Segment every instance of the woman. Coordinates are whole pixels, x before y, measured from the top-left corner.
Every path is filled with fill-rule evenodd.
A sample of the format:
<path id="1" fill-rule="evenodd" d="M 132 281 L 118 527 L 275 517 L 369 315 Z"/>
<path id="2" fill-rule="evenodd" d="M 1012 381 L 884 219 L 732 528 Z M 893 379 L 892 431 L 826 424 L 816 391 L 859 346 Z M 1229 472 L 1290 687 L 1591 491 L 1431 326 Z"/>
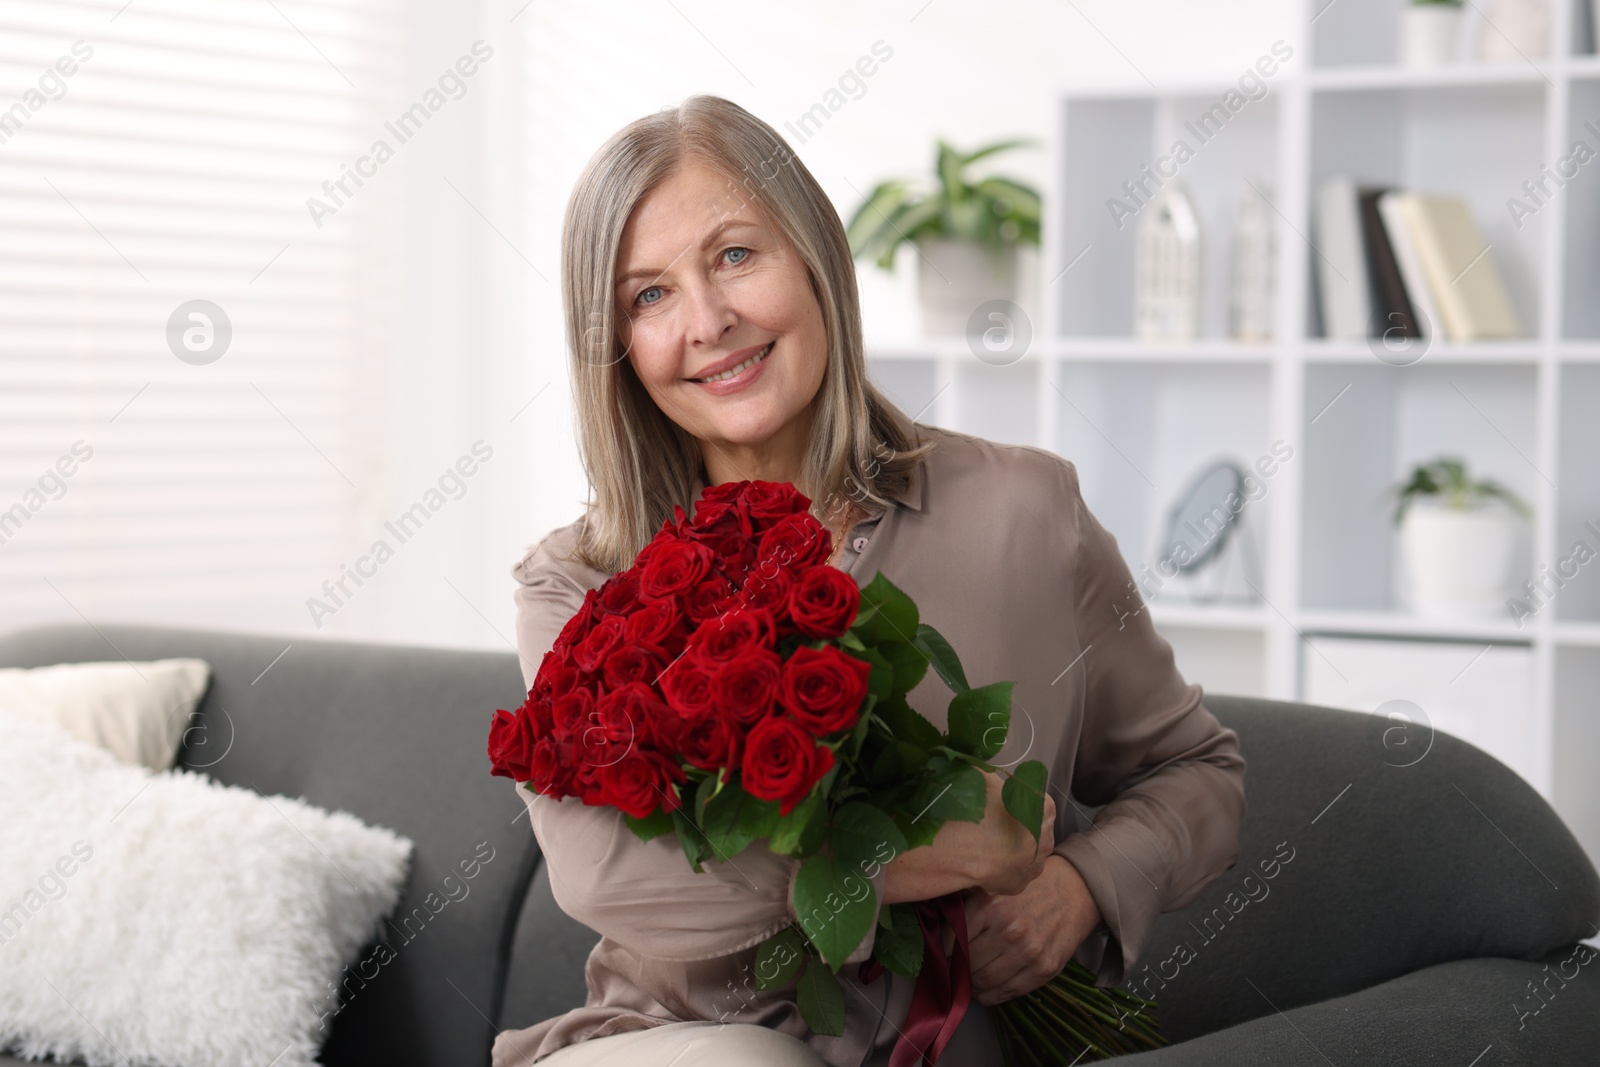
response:
<path id="1" fill-rule="evenodd" d="M 988 1007 L 1039 987 L 1075 956 L 1107 985 L 1119 983 L 1140 954 L 1157 914 L 1185 904 L 1237 860 L 1244 766 L 1234 732 L 1222 728 L 1176 671 L 1170 647 L 1153 629 L 1114 541 L 1084 506 L 1072 464 L 1043 449 L 1001 444 L 910 421 L 866 380 L 853 261 L 840 219 L 814 179 L 769 126 L 722 98 L 699 96 L 628 125 L 599 149 L 574 188 L 562 232 L 563 286 L 581 449 L 595 498 L 582 518 L 545 536 L 516 566 L 519 652 L 527 683 L 586 593 L 626 566 L 679 504 L 689 513 L 706 486 L 742 480 L 793 482 L 835 538 L 831 561 L 864 585 L 881 569 L 953 643 L 974 681 L 1013 680 L 1013 728 L 995 764 L 1041 758 L 1051 770 L 1045 832 L 1038 844 L 999 804 L 997 775 L 983 821 L 946 823 L 931 844 L 896 856 L 873 879 L 879 905 L 965 890 L 974 997 L 940 1063 L 953 1067 L 1000 1062 Z M 795 919 L 788 893 L 799 862 L 756 846 L 693 874 L 673 834 L 639 842 L 615 810 L 540 797 L 521 787 L 560 907 L 603 936 L 586 962 L 587 1004 L 526 1029 L 502 1031 L 494 1045 L 493 1067 L 768 1063 L 809 1067 L 884 1064 L 905 1019 L 913 982 L 888 974 L 862 984 L 855 964 L 871 955 L 871 936 L 838 973 L 846 988 L 844 1034 L 814 1035 L 800 1017 L 792 989 L 758 991 L 752 973 L 757 944 Z M 913 707 L 942 727 L 950 694 L 931 670 L 909 697 Z M 1104 805 L 1086 833 L 1077 804 Z"/>

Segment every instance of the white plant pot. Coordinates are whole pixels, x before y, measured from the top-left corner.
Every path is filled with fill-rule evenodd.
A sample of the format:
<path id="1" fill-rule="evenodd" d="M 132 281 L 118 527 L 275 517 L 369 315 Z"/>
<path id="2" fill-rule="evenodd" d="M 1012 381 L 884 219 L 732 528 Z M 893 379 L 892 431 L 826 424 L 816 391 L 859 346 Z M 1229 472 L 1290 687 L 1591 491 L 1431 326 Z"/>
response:
<path id="1" fill-rule="evenodd" d="M 1410 578 L 1409 607 L 1419 615 L 1492 615 L 1506 610 L 1506 602 L 1511 593 L 1512 568 L 1517 540 L 1517 514 L 1500 504 L 1486 504 L 1456 510 L 1436 501 L 1414 499 L 1401 525 L 1402 542 Z"/>
<path id="2" fill-rule="evenodd" d="M 1016 302 L 1016 246 L 1007 244 L 1002 255 L 996 257 L 980 242 L 950 238 L 927 238 L 918 242 L 918 290 L 923 334 L 930 336 L 964 335 L 974 311 L 988 301 L 998 299 Z"/>
<path id="3" fill-rule="evenodd" d="M 1445 4 L 1411 4 L 1404 9 L 1402 26 L 1403 62 L 1407 67 L 1433 67 L 1455 63 L 1458 59 L 1461 30 L 1461 9 L 1457 6 Z"/>

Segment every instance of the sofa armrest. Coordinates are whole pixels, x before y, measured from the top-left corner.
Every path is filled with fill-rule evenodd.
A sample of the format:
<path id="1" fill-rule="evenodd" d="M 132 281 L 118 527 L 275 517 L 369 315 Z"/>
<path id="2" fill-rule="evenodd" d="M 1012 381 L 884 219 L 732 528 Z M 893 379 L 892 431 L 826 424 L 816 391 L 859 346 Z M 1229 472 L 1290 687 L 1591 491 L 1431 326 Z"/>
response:
<path id="1" fill-rule="evenodd" d="M 1425 968 L 1352 994 L 1281 1012 L 1271 1007 L 1272 989 L 1253 989 L 1247 974 L 1234 975 L 1240 998 L 1253 998 L 1266 1012 L 1253 1020 L 1152 1052 L 1119 1059 L 1133 1067 L 1240 1067 L 1257 1064 L 1278 1067 L 1328 1067 L 1329 1063 L 1407 1066 L 1422 1063 L 1528 1065 L 1591 1063 L 1600 1047 L 1600 951 L 1574 944 L 1535 962 L 1495 957 L 1456 961 Z M 1492 1045 L 1492 1055 L 1478 1059 Z"/>

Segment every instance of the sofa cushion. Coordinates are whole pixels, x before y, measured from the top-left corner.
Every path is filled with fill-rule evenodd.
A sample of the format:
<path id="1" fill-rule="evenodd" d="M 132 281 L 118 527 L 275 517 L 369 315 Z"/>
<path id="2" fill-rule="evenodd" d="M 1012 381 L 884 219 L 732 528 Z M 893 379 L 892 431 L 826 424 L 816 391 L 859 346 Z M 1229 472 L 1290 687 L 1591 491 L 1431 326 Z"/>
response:
<path id="1" fill-rule="evenodd" d="M 1472 745 L 1439 731 L 1395 734 L 1396 723 L 1366 713 L 1231 696 L 1206 696 L 1206 703 L 1223 725 L 1237 731 L 1245 760 L 1247 812 L 1241 827 L 1239 861 L 1186 906 L 1162 916 L 1125 987 L 1156 997 L 1165 1036 L 1177 1042 L 1271 1013 L 1267 998 L 1282 1011 L 1338 997 L 1444 962 L 1490 956 L 1532 960 L 1600 932 L 1600 877 L 1581 847 L 1547 802 L 1516 773 Z M 1243 983 L 1247 976 L 1265 996 Z"/>
<path id="2" fill-rule="evenodd" d="M 411 842 L 341 812 L 326 812 L 293 797 L 265 796 L 182 769 L 159 773 L 120 762 L 107 750 L 76 738 L 61 726 L 0 706 L 0 960 L 0 1039 L 28 1055 L 80 1056 L 95 1064 L 130 1059 L 179 1067 L 217 1067 L 270 1062 L 286 1067 L 312 1067 L 323 1039 L 322 1021 L 336 982 L 394 905 L 404 882 Z"/>
<path id="3" fill-rule="evenodd" d="M 202 659 L 176 658 L 138 664 L 122 661 L 59 664 L 30 668 L 0 668 L 0 707 L 10 707 L 35 718 L 59 724 L 80 740 L 106 748 L 121 761 L 161 771 L 173 766 L 190 719 L 207 685 L 210 669 Z"/>
<path id="4" fill-rule="evenodd" d="M 341 982 L 341 1009 L 331 1020 L 324 1064 L 487 1062 L 515 924 L 537 856 L 524 805 L 489 773 L 484 741 L 494 707 L 516 707 L 525 695 L 516 655 L 102 623 L 37 627 L 0 636 L 0 667 L 77 661 L 197 656 L 212 665 L 212 681 L 182 748 L 180 763 L 221 781 L 306 800 L 395 830 L 415 843 L 411 875 L 388 934 L 386 961 L 378 964 L 374 945 Z"/>

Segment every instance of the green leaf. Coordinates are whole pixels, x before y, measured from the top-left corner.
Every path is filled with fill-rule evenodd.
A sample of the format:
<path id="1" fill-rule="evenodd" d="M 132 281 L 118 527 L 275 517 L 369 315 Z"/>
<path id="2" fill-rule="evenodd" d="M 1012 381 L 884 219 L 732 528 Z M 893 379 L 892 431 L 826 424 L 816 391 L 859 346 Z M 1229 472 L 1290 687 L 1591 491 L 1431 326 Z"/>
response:
<path id="1" fill-rule="evenodd" d="M 758 948 L 755 965 L 757 988 L 765 990 L 783 987 L 798 973 L 806 958 L 804 938 L 796 928 L 791 924 L 766 939 Z"/>
<path id="2" fill-rule="evenodd" d="M 987 759 L 1000 751 L 1004 744 L 1010 721 L 1012 681 L 1002 681 L 957 693 L 950 702 L 948 716 L 951 745 L 958 750 L 981 759 Z"/>
<path id="3" fill-rule="evenodd" d="M 1041 761 L 1031 760 L 1019 765 L 1002 785 L 1002 800 L 1007 810 L 1031 832 L 1037 842 L 1041 833 L 1044 802 L 1044 792 L 1047 781 L 1047 769 Z"/>
<path id="4" fill-rule="evenodd" d="M 696 789 L 694 810 L 696 824 L 703 826 L 705 809 L 711 798 L 719 793 L 723 785 L 722 775 L 720 769 L 702 779 Z"/>
<path id="5" fill-rule="evenodd" d="M 859 717 L 846 742 L 849 758 L 853 761 L 858 758 L 863 744 L 871 728 L 873 720 L 871 713 L 878 700 L 877 696 L 869 692 L 858 711 Z"/>
<path id="6" fill-rule="evenodd" d="M 836 1036 L 842 1035 L 844 1026 L 844 1010 L 843 993 L 835 973 L 818 958 L 811 957 L 798 984 L 797 1001 L 800 1012 L 809 1027 L 816 1033 Z"/>
<path id="7" fill-rule="evenodd" d="M 874 647 L 866 647 L 859 651 L 850 651 L 845 654 L 869 663 L 868 690 L 871 695 L 881 700 L 889 697 L 893 694 L 894 676 L 894 669 L 891 663 L 886 659 Z"/>
<path id="8" fill-rule="evenodd" d="M 926 654 L 943 681 L 953 692 L 960 693 L 970 688 L 958 657 L 952 646 L 935 628 L 922 622 L 917 628 L 914 643 Z"/>
<path id="9" fill-rule="evenodd" d="M 780 816 L 773 831 L 769 836 L 768 846 L 771 851 L 784 855 L 807 855 L 821 845 L 826 829 L 826 812 L 822 793 L 818 789 L 814 791 L 792 809 L 788 815 Z"/>
<path id="10" fill-rule="evenodd" d="M 659 808 L 654 813 L 642 819 L 623 813 L 624 821 L 635 834 L 643 841 L 648 841 L 673 829 L 673 822 L 669 813 Z"/>
<path id="11" fill-rule="evenodd" d="M 953 819 L 975 822 L 982 821 L 987 804 L 987 786 L 982 773 L 970 764 L 957 762 L 919 783 L 910 800 L 911 815 L 915 819 L 933 819 L 941 822 Z"/>
<path id="12" fill-rule="evenodd" d="M 910 598 L 879 571 L 861 591 L 861 602 L 877 609 L 867 621 L 864 631 L 857 631 L 864 641 L 875 643 L 892 640 L 912 640 L 917 631 L 919 620 L 916 606 Z"/>
<path id="13" fill-rule="evenodd" d="M 794 881 L 793 900 L 798 924 L 829 966 L 837 968 L 860 944 L 872 926 L 876 910 L 876 897 L 872 883 L 851 866 L 830 855 L 819 853 L 804 860 Z"/>
<path id="14" fill-rule="evenodd" d="M 903 695 L 896 695 L 877 704 L 875 708 L 876 713 L 896 738 L 922 749 L 930 749 L 943 742 L 943 734 L 923 716 L 912 708 Z"/>
<path id="15" fill-rule="evenodd" d="M 738 783 L 729 783 L 707 805 L 702 827 L 717 857 L 724 860 L 734 857 L 755 839 L 769 836 L 774 832 L 779 816 L 779 806 L 776 801 L 762 800 L 750 795 Z"/>
<path id="16" fill-rule="evenodd" d="M 887 863 L 908 848 L 905 837 L 889 815 L 869 803 L 855 801 L 843 805 L 834 814 L 831 822 L 829 841 L 832 853 L 841 863 L 863 873 L 873 865 Z"/>
<path id="17" fill-rule="evenodd" d="M 892 737 L 877 753 L 870 766 L 868 780 L 875 787 L 884 788 L 902 781 L 924 768 L 928 760 L 928 751 L 914 744 Z"/>
<path id="18" fill-rule="evenodd" d="M 891 917 L 891 926 L 875 934 L 873 955 L 886 969 L 906 977 L 916 977 L 920 971 L 925 950 L 925 940 L 914 910 L 910 904 L 899 903 L 881 909 L 881 914 Z"/>
<path id="19" fill-rule="evenodd" d="M 684 812 L 683 806 L 671 811 L 671 818 L 681 844 L 692 869 L 696 873 L 703 873 L 702 860 L 710 855 L 710 847 L 705 836 Z"/>
<path id="20" fill-rule="evenodd" d="M 962 159 L 963 165 L 967 165 L 992 155 L 1020 147 L 1037 147 L 1041 144 L 1037 139 L 1029 138 L 1022 138 L 997 142 L 980 148 L 966 155 Z"/>
<path id="21" fill-rule="evenodd" d="M 876 649 L 893 668 L 893 692 L 906 693 L 915 687 L 926 673 L 931 658 L 911 641 L 899 639 L 882 641 Z"/>
<path id="22" fill-rule="evenodd" d="M 931 844 L 942 824 L 942 820 L 936 820 L 925 815 L 913 821 L 912 814 L 896 813 L 894 820 L 906 839 L 909 850 Z"/>

